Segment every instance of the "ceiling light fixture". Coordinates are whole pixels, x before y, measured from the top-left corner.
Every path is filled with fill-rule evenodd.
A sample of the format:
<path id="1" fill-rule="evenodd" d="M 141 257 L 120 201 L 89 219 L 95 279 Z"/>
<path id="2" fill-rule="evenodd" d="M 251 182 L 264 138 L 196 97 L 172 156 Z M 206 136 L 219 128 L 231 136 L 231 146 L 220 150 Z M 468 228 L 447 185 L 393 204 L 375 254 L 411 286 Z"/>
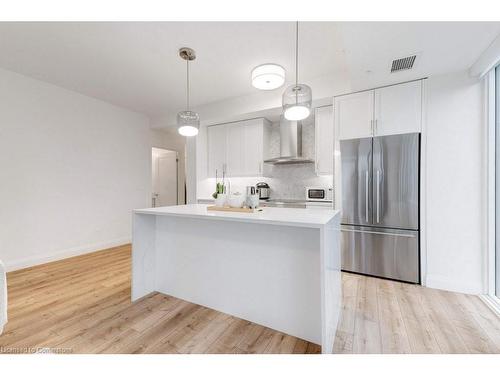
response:
<path id="1" fill-rule="evenodd" d="M 311 114 L 312 98 L 312 89 L 307 85 L 298 83 L 298 51 L 299 29 L 298 20 L 296 23 L 296 40 L 295 73 L 296 77 L 295 84 L 290 86 L 284 91 L 282 99 L 283 113 L 286 119 L 292 121 L 298 121 L 306 118 Z"/>
<path id="2" fill-rule="evenodd" d="M 187 103 L 185 111 L 182 111 L 177 114 L 177 119 L 178 131 L 180 135 L 187 136 L 197 136 L 199 129 L 199 124 L 200 122 L 198 113 L 190 110 L 190 95 L 189 66 L 189 62 L 194 60 L 196 57 L 195 51 L 193 49 L 186 47 L 179 49 L 179 55 L 182 59 L 186 61 L 187 82 L 186 91 L 186 101 Z"/>
<path id="3" fill-rule="evenodd" d="M 252 70 L 251 76 L 252 80 L 252 84 L 255 88 L 263 90 L 271 90 L 276 89 L 280 87 L 284 84 L 285 80 L 285 70 L 282 66 L 275 64 L 269 63 L 267 64 L 263 64 L 256 67 Z"/>

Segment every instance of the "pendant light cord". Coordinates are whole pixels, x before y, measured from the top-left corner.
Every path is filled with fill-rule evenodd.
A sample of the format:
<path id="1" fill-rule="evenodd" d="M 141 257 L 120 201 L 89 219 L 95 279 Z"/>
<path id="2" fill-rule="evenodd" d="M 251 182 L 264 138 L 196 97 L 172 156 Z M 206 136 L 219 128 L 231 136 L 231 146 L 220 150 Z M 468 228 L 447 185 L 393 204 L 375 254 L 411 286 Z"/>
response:
<path id="1" fill-rule="evenodd" d="M 190 95 L 189 78 L 189 59 L 186 60 L 187 68 L 187 88 L 186 92 L 187 96 L 187 111 L 191 110 L 190 109 L 190 103 L 189 99 Z"/>

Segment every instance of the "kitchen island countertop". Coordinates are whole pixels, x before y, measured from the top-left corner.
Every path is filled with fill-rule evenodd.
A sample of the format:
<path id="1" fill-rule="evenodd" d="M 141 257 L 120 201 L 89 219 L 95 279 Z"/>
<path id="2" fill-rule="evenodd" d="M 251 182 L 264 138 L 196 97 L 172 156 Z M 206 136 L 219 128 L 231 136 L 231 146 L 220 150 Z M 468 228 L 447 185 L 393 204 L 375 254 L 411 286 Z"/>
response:
<path id="1" fill-rule="evenodd" d="M 323 209 L 291 208 L 263 207 L 258 211 L 251 213 L 226 212 L 210 211 L 206 210 L 209 205 L 203 204 L 194 204 L 190 205 L 184 205 L 163 207 L 142 209 L 136 209 L 133 213 L 144 214 L 174 216 L 180 216 L 203 219 L 222 220 L 250 222 L 264 224 L 284 225 L 315 228 L 320 228 L 327 224 L 338 214 L 337 210 L 327 208 Z"/>

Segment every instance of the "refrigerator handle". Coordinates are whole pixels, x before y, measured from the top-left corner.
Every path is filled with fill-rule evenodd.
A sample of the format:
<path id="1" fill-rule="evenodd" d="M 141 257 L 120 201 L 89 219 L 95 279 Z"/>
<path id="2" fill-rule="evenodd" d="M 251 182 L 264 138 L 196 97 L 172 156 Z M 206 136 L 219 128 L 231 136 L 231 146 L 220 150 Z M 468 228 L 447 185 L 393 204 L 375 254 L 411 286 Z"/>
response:
<path id="1" fill-rule="evenodd" d="M 380 221 L 380 172 L 378 169 L 376 172 L 377 184 L 376 190 L 377 188 L 376 196 L 377 194 L 376 211 L 377 223 L 381 222 Z"/>
<path id="2" fill-rule="evenodd" d="M 368 195 L 369 187 L 369 172 L 367 171 L 365 171 L 365 216 L 367 224 L 369 221 L 368 215 L 369 209 L 368 203 L 369 201 L 369 193 Z"/>
<path id="3" fill-rule="evenodd" d="M 389 236 L 399 237 L 412 238 L 417 238 L 416 234 L 395 233 L 387 232 L 382 232 L 366 230 L 360 230 L 343 228 L 342 227 L 341 232 L 348 232 L 366 234 L 371 234 Z"/>

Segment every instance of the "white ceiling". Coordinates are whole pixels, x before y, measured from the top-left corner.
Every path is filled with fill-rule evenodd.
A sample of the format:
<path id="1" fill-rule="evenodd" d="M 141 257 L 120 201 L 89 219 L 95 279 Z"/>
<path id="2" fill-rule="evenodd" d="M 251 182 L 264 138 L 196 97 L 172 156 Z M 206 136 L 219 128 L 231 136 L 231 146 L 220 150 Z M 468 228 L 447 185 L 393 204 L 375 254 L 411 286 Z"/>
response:
<path id="1" fill-rule="evenodd" d="M 253 67 L 265 62 L 272 62 L 284 65 L 289 83 L 294 79 L 294 22 L 217 22 L 91 23 L 0 23 L 0 67 L 42 80 L 155 117 L 178 112 L 185 106 L 185 62 L 178 57 L 178 47 L 189 46 L 196 50 L 197 58 L 191 66 L 191 101 L 194 106 L 257 93 L 250 83 L 250 72 Z M 314 78 L 342 74 L 347 75 L 355 89 L 449 72 L 467 69 L 500 32 L 500 23 L 392 23 L 386 22 L 368 23 L 305 22 L 301 24 L 300 45 L 300 80 L 306 83 Z M 414 70 L 390 75 L 389 70 L 392 59 L 416 52 L 421 53 Z"/>

